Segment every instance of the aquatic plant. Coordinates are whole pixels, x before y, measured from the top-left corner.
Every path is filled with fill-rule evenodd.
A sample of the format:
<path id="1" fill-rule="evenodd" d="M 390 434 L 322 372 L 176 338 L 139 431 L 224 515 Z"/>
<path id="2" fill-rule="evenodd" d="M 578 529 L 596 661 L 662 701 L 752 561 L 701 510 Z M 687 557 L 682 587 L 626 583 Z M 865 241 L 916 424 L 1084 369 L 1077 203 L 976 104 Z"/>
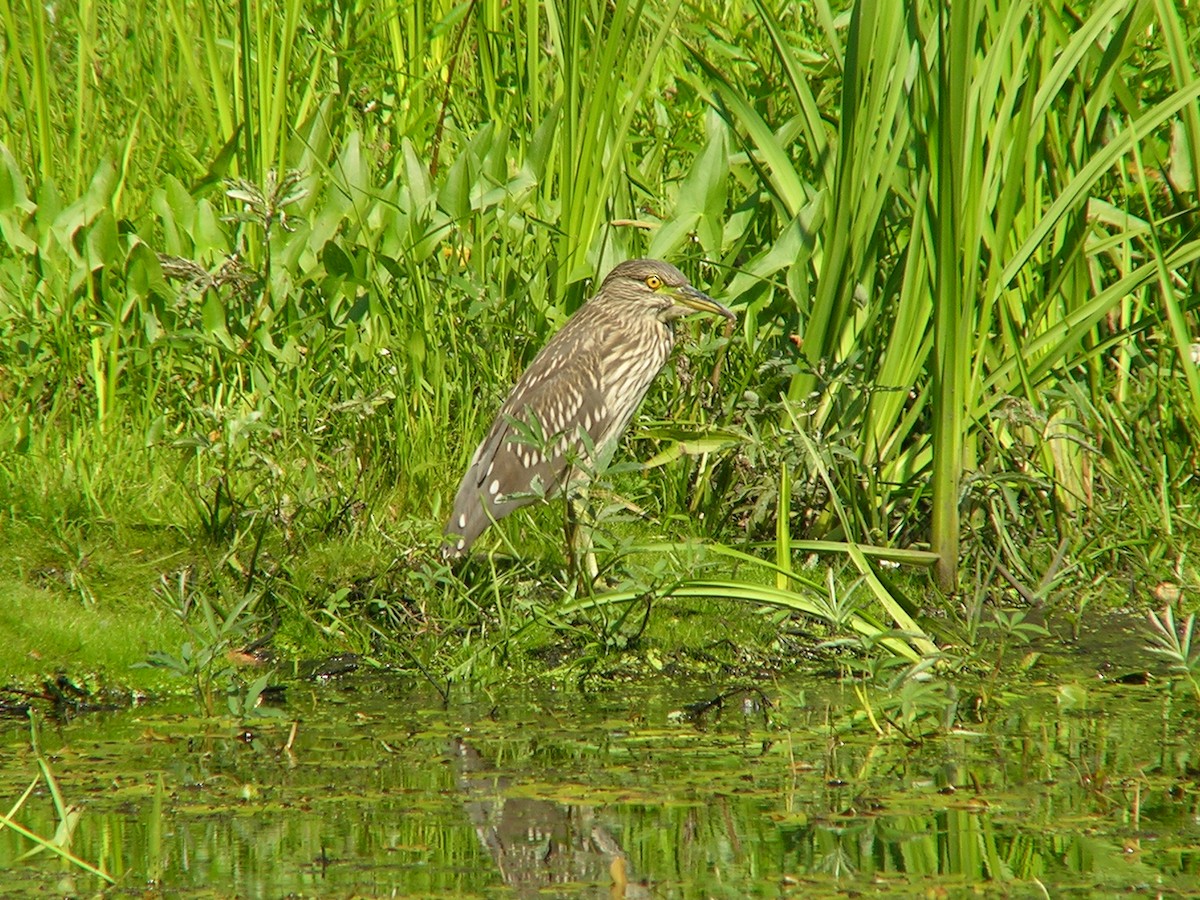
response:
<path id="1" fill-rule="evenodd" d="M 0 813 L 0 829 L 10 829 L 35 845 L 13 861 L 19 864 L 43 852 L 54 854 L 73 867 L 96 876 L 111 885 L 117 880 L 101 868 L 81 858 L 71 851 L 72 838 L 84 811 L 82 805 L 68 804 L 39 743 L 36 713 L 29 712 L 30 745 L 38 767 L 38 773 L 23 793 L 5 813 Z M 38 834 L 21 824 L 16 818 L 41 784 L 52 799 L 58 826 L 53 836 L 47 837 Z"/>
<path id="2" fill-rule="evenodd" d="M 172 615 L 176 616 L 188 637 L 175 652 L 159 649 L 151 652 L 145 664 L 169 671 L 189 681 L 195 696 L 207 715 L 227 713 L 237 718 L 278 715 L 275 710 L 260 705 L 273 673 L 269 670 L 248 682 L 241 673 L 261 666 L 263 662 L 248 650 L 255 628 L 259 621 L 256 611 L 262 596 L 253 590 L 238 598 L 228 609 L 222 609 L 204 589 L 196 586 L 190 569 L 184 568 L 170 582 L 164 577 L 158 595 Z"/>
<path id="3" fill-rule="evenodd" d="M 1197 700 L 1200 700 L 1200 646 L 1194 644 L 1196 614 L 1189 614 L 1186 619 L 1177 624 L 1172 607 L 1168 605 L 1158 613 L 1151 612 L 1147 613 L 1149 626 L 1150 651 L 1169 661 L 1171 675 L 1180 676 L 1189 685 Z"/>

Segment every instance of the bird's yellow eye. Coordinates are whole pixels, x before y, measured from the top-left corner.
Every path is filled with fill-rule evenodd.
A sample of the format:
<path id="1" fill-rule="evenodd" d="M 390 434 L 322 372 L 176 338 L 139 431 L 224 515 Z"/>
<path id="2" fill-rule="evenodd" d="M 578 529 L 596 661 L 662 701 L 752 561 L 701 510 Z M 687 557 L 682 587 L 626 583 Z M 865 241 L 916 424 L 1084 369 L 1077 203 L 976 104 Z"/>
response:
<path id="1" fill-rule="evenodd" d="M 659 289 L 662 285 L 662 281 L 657 275 L 651 274 L 645 278 L 645 282 L 648 287 L 653 290 Z"/>

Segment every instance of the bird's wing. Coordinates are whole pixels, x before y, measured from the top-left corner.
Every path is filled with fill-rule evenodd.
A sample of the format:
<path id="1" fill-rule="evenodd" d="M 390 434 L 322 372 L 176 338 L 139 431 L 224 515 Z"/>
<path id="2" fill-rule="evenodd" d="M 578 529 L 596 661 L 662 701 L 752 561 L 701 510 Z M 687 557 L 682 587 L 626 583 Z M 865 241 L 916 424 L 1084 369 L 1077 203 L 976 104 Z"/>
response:
<path id="1" fill-rule="evenodd" d="M 609 412 L 601 390 L 598 360 L 588 353 L 560 354 L 549 344 L 518 382 L 477 451 L 458 489 L 447 528 L 447 550 L 452 555 L 462 554 L 492 522 L 557 490 L 562 486 L 573 461 L 587 458 L 590 450 L 610 429 Z"/>

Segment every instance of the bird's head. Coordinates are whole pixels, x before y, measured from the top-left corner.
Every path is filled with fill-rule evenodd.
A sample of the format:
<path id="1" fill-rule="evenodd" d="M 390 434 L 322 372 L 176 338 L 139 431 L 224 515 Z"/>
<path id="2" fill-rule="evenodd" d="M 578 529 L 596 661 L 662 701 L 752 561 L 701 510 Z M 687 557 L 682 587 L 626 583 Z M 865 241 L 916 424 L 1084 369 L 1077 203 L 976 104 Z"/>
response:
<path id="1" fill-rule="evenodd" d="M 621 263 L 612 270 L 605 279 L 598 296 L 610 301 L 635 304 L 643 313 L 653 315 L 661 321 L 667 322 L 694 312 L 707 312 L 717 314 L 736 322 L 734 313 L 704 293 L 691 286 L 684 275 L 670 263 L 649 259 L 636 259 Z"/>

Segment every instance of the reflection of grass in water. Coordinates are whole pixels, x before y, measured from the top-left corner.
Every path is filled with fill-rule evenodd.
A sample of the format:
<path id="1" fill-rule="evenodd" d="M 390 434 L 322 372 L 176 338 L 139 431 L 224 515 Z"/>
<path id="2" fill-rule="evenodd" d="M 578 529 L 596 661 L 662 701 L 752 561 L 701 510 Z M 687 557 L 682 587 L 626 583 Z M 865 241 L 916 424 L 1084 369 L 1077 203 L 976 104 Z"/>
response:
<path id="1" fill-rule="evenodd" d="M 916 742 L 889 728 L 882 738 L 861 716 L 854 692 L 824 679 L 789 680 L 767 692 L 774 703 L 768 719 L 733 702 L 699 719 L 675 714 L 711 697 L 708 689 L 626 687 L 621 694 L 553 692 L 489 697 L 448 707 L 429 689 L 398 696 L 394 680 L 376 677 L 326 686 L 294 686 L 289 714 L 300 721 L 293 741 L 290 723 L 261 722 L 248 730 L 151 709 L 69 723 L 48 736 L 63 793 L 88 801 L 76 831 L 74 851 L 86 859 L 112 860 L 111 873 L 138 884 L 154 872 L 163 890 L 231 891 L 250 880 L 268 893 L 300 892 L 318 876 L 323 891 L 418 896 L 444 891 L 483 892 L 505 872 L 481 841 L 480 828 L 510 836 L 559 834 L 573 841 L 572 824 L 602 830 L 625 861 L 629 881 L 699 896 L 757 896 L 795 880 L 813 897 L 880 888 L 902 895 L 991 883 L 1036 892 L 1035 878 L 1056 888 L 1125 890 L 1152 880 L 1166 889 L 1196 876 L 1196 865 L 1154 848 L 1196 843 L 1190 768 L 1196 763 L 1185 710 L 1156 688 L 1080 687 L 1068 709 L 1050 687 L 1009 694 L 975 710 L 972 726 L 926 733 Z M 21 784 L 33 757 L 0 751 L 0 785 Z M 29 824 L 49 834 L 55 822 L 28 808 Z M 10 866 L 18 853 L 0 841 L 0 865 Z M 1154 846 L 1131 846 L 1146 831 L 1156 834 Z M 446 755 L 458 737 L 471 751 Z M 39 860 L 24 860 L 16 876 Z"/>
<path id="2" fill-rule="evenodd" d="M 40 772 L 13 805 L 8 810 L 7 814 L 0 813 L 0 826 L 18 834 L 35 845 L 11 861 L 13 865 L 21 864 L 45 852 L 58 856 L 74 867 L 94 875 L 111 884 L 115 884 L 117 880 L 106 872 L 72 853 L 70 849 L 75 831 L 83 814 L 82 806 L 67 804 L 48 762 L 41 750 L 36 715 L 30 714 L 30 743 Z M 17 817 L 30 797 L 41 782 L 52 798 L 57 826 L 54 836 L 48 838 L 34 832 L 20 823 Z"/>
<path id="3" fill-rule="evenodd" d="M 200 589 L 229 609 L 253 594 L 287 654 L 346 650 L 442 676 L 497 681 L 568 644 L 563 678 L 625 665 L 662 669 L 678 651 L 711 655 L 713 668 L 796 652 L 807 617 L 868 637 L 867 657 L 955 642 L 959 622 L 934 630 L 904 602 L 927 591 L 921 578 L 888 580 L 859 544 L 934 545 L 943 583 L 964 554 L 980 584 L 961 614 L 969 658 L 990 629 L 1003 655 L 1026 626 L 989 615 L 997 596 L 1082 618 L 1115 578 L 1158 578 L 1194 545 L 1192 441 L 1200 393 L 1179 285 L 1193 283 L 1197 244 L 1175 190 L 1196 153 L 1192 67 L 1185 50 L 1194 7 L 1056 9 L 964 3 L 951 23 L 938 4 L 851 4 L 846 15 L 775 16 L 767 4 L 473 4 L 342 8 L 321 3 L 251 24 L 229 16 L 131 1 L 119 17 L 87 16 L 67 30 L 49 6 L 0 24 L 21 68 L 5 93 L 0 333 L 0 544 L 27 548 L 0 571 L 27 599 L 1 601 L 0 645 L 24 651 L 5 671 L 25 671 L 39 643 L 72 668 L 103 664 L 123 679 L 128 650 L 172 652 L 185 670 L 226 638 L 208 628 L 184 661 L 178 631 L 152 607 L 150 584 L 212 554 Z M 666 464 L 614 473 L 607 551 L 614 596 L 650 599 L 555 621 L 564 598 L 557 510 L 538 509 L 499 528 L 516 560 L 488 556 L 461 578 L 432 560 L 447 490 L 505 388 L 613 260 L 644 253 L 671 258 L 743 313 L 732 338 L 685 324 L 676 369 L 656 383 L 633 434 L 633 457 Z M 704 583 L 739 600 L 660 599 L 693 573 L 641 563 L 638 547 L 694 536 L 759 559 L 706 569 Z M 76 621 L 70 604 L 43 604 L 31 583 L 110 615 L 78 620 L 114 647 L 84 637 L 73 659 L 56 624 Z M 801 593 L 799 569 L 811 553 L 838 569 L 826 589 Z M 121 531 L 164 528 L 161 541 Z M 113 97 L 143 98 L 135 116 Z M 24 528 L 44 522 L 44 548 Z"/>

